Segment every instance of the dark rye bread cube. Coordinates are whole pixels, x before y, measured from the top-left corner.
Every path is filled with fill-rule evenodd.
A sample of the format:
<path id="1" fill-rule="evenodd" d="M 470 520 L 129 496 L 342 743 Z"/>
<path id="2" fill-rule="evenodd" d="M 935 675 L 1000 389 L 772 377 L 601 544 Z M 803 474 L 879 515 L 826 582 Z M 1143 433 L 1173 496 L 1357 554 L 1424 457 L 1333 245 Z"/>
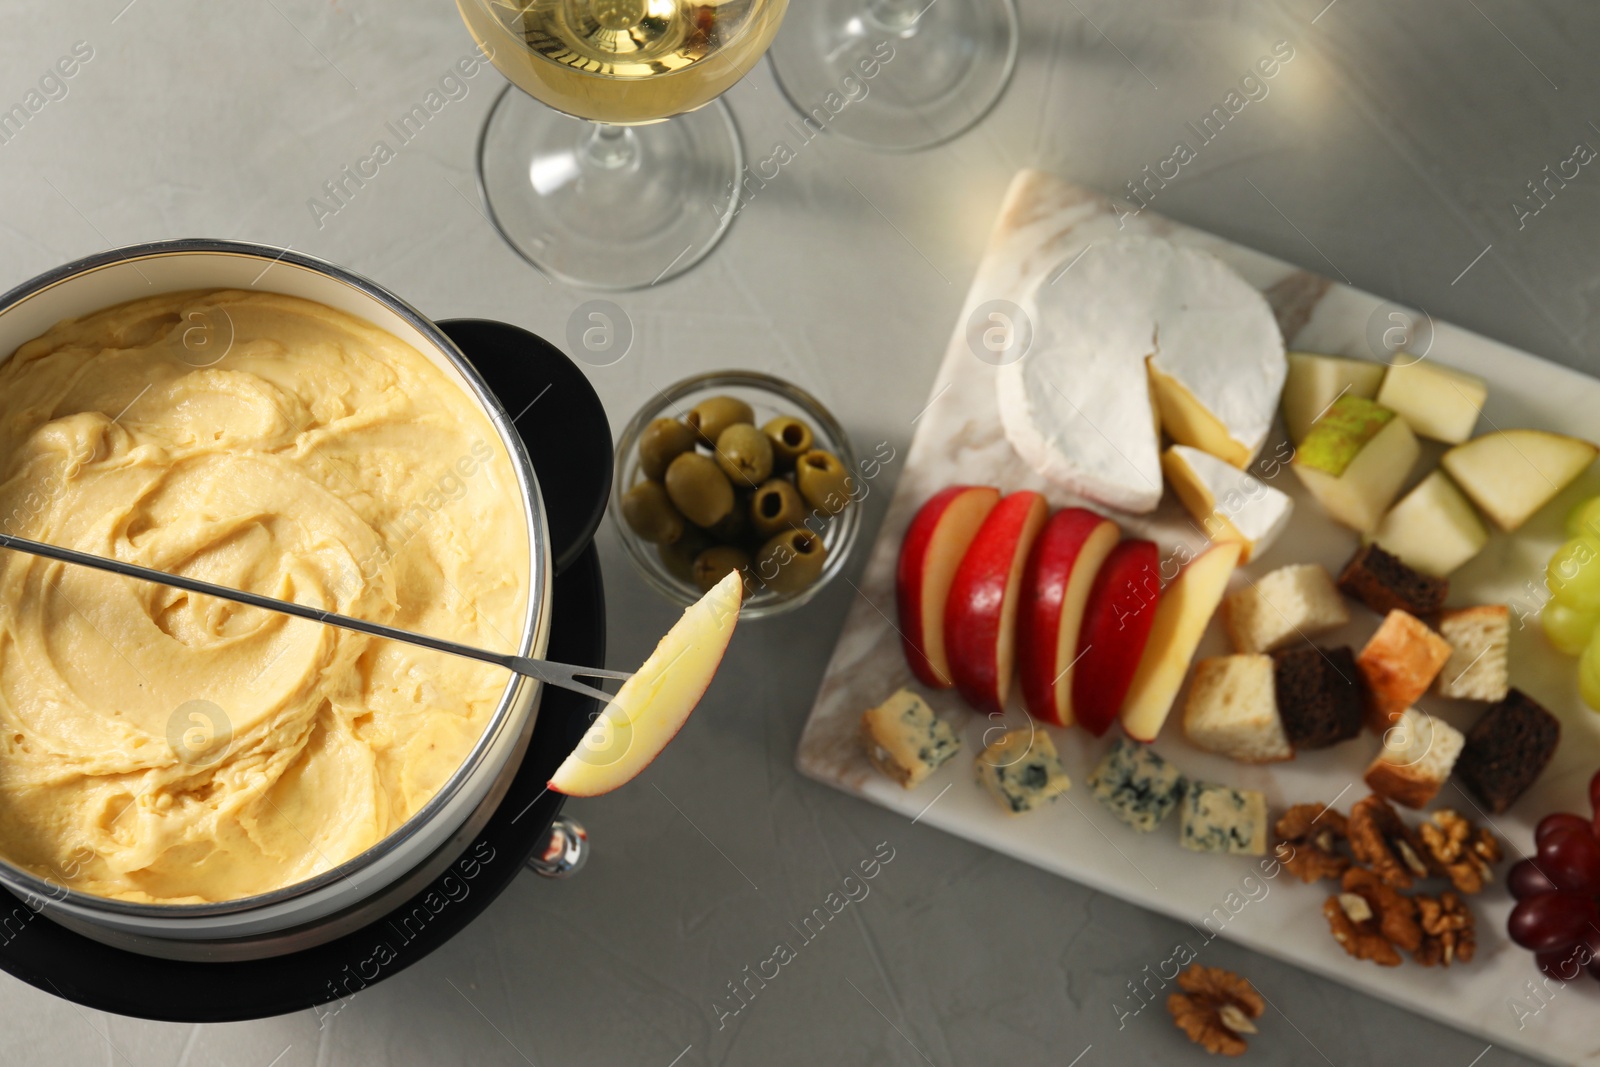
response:
<path id="1" fill-rule="evenodd" d="M 1431 616 L 1441 609 L 1448 594 L 1449 584 L 1447 579 L 1428 576 L 1412 568 L 1373 543 L 1361 547 L 1346 565 L 1335 584 L 1342 593 L 1361 602 L 1380 615 L 1387 615 L 1391 610 L 1400 609 L 1420 618 Z"/>
<path id="2" fill-rule="evenodd" d="M 1361 675 L 1350 647 L 1323 649 L 1306 643 L 1274 654 L 1274 686 L 1280 717 L 1288 741 L 1296 749 L 1324 748 L 1356 736 L 1361 732 L 1364 719 L 1365 698 Z"/>
<path id="3" fill-rule="evenodd" d="M 1492 814 L 1503 814 L 1530 788 L 1547 766 L 1560 740 L 1560 723 L 1552 714 L 1518 689 L 1512 688 L 1504 700 L 1490 708 L 1468 732 L 1464 748 L 1453 771 Z"/>

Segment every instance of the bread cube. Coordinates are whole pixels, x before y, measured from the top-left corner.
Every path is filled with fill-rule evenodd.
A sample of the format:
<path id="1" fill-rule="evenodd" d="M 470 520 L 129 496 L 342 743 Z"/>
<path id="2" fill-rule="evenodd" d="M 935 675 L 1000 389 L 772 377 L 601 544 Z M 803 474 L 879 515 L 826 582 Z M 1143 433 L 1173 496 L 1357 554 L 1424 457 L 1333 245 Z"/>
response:
<path id="1" fill-rule="evenodd" d="M 1482 605 L 1444 612 L 1439 618 L 1438 631 L 1451 646 L 1452 654 L 1437 678 L 1437 692 L 1444 697 L 1493 702 L 1505 699 L 1509 689 L 1508 651 L 1509 643 L 1509 609 L 1504 605 Z"/>
<path id="2" fill-rule="evenodd" d="M 1259 653 L 1275 651 L 1302 637 L 1307 638 L 1345 624 L 1350 620 L 1348 610 L 1326 569 L 1318 564 L 1299 564 L 1280 568 L 1229 595 L 1225 602 L 1225 621 L 1236 650 L 1241 653 Z"/>
<path id="3" fill-rule="evenodd" d="M 1405 611 L 1396 609 L 1390 612 L 1357 657 L 1357 665 L 1363 675 L 1368 691 L 1368 727 L 1380 735 L 1426 692 L 1452 654 L 1451 646 L 1423 622 Z"/>
<path id="4" fill-rule="evenodd" d="M 1458 777 L 1492 814 L 1503 814 L 1530 788 L 1547 767 L 1560 740 L 1561 724 L 1553 715 L 1521 691 L 1513 688 L 1502 701 L 1487 711 L 1468 732 L 1465 747 L 1456 767 Z"/>
<path id="5" fill-rule="evenodd" d="M 1284 731 L 1290 745 L 1296 749 L 1319 749 L 1354 738 L 1360 733 L 1365 716 L 1365 696 L 1361 673 L 1356 665 L 1354 653 L 1348 646 L 1325 648 L 1307 644 L 1274 653 L 1275 696 Z"/>
<path id="6" fill-rule="evenodd" d="M 1373 791 L 1397 803 L 1416 809 L 1424 807 L 1436 794 L 1450 775 L 1464 747 L 1465 739 L 1461 732 L 1442 720 L 1414 708 L 1407 708 L 1385 733 L 1383 747 L 1365 772 L 1365 781 Z"/>
<path id="7" fill-rule="evenodd" d="M 1184 712 L 1183 728 L 1186 736 L 1197 747 L 1244 762 L 1260 763 L 1291 759 L 1294 754 L 1284 732 L 1275 698 L 1273 660 L 1266 654 L 1245 654 L 1207 658 L 1197 663 Z"/>

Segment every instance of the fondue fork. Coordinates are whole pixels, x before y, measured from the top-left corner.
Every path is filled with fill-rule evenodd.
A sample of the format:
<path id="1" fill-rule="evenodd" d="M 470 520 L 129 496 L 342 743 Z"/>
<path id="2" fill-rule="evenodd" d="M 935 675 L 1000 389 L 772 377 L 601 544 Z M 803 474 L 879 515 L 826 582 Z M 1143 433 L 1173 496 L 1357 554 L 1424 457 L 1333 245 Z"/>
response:
<path id="1" fill-rule="evenodd" d="M 578 676 L 625 681 L 632 677 L 629 673 L 564 664 L 488 650 L 377 623 L 370 622 L 286 601 L 32 540 L 0 533 L 1 548 L 179 589 L 349 630 L 500 666 L 520 675 L 609 703 L 612 695 L 598 688 L 577 680 Z"/>

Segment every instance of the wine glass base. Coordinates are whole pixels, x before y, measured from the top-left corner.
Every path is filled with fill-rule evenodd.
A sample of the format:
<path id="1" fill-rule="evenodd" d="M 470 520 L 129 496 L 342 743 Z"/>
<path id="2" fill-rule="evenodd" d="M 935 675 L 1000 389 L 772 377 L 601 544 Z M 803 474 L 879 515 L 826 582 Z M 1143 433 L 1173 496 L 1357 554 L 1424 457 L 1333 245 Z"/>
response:
<path id="1" fill-rule="evenodd" d="M 780 87 L 809 125 L 817 125 L 842 138 L 886 151 L 915 151 L 948 141 L 975 125 L 1000 100 L 1015 66 L 1019 44 L 1018 15 L 1014 0 L 920 0 L 907 8 L 902 0 L 814 0 L 792 6 L 769 53 Z"/>
<path id="2" fill-rule="evenodd" d="M 607 290 L 641 289 L 677 276 L 699 262 L 723 236 L 736 214 L 736 195 L 745 159 L 730 109 L 722 102 L 659 123 L 634 127 L 601 127 L 552 110 L 510 85 L 493 105 L 480 137 L 478 155 L 479 180 L 491 219 L 503 238 L 528 262 L 554 278 L 580 288 Z"/>

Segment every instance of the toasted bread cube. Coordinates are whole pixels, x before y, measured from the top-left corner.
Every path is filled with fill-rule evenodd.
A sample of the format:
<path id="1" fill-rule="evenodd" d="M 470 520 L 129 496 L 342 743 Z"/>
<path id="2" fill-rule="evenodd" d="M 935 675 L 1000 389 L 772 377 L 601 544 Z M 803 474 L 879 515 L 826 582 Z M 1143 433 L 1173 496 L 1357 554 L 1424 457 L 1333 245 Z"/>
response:
<path id="1" fill-rule="evenodd" d="M 1315 564 L 1288 565 L 1271 572 L 1258 581 L 1230 594 L 1225 602 L 1226 625 L 1236 649 L 1239 653 L 1259 653 L 1275 651 L 1301 638 L 1308 638 L 1349 622 L 1348 610 L 1325 567 Z"/>
<path id="2" fill-rule="evenodd" d="M 861 724 L 862 737 L 872 764 L 907 789 L 913 789 L 958 752 L 962 744 L 949 725 L 936 717 L 926 703 L 909 689 L 900 689 L 882 704 L 863 713 Z"/>
<path id="3" fill-rule="evenodd" d="M 1444 612 L 1439 618 L 1439 632 L 1452 647 L 1452 655 L 1438 676 L 1436 689 L 1440 695 L 1452 698 L 1495 702 L 1505 699 L 1509 689 L 1508 648 L 1509 644 L 1509 609 L 1504 605 L 1485 605 Z"/>
<path id="4" fill-rule="evenodd" d="M 1465 739 L 1461 732 L 1442 720 L 1413 708 L 1407 708 L 1385 733 L 1383 747 L 1365 772 L 1365 781 L 1373 791 L 1397 803 L 1416 809 L 1424 807 L 1438 792 L 1451 773 L 1464 747 Z"/>
<path id="5" fill-rule="evenodd" d="M 1185 707 L 1183 729 L 1188 739 L 1198 747 L 1244 762 L 1259 763 L 1291 759 L 1294 754 L 1284 732 L 1275 697 L 1273 658 L 1261 653 L 1204 658 L 1197 665 Z"/>
<path id="6" fill-rule="evenodd" d="M 1357 664 L 1366 681 L 1368 694 L 1368 727 L 1377 733 L 1383 733 L 1426 692 L 1451 655 L 1451 646 L 1418 618 L 1396 608 L 1390 612 L 1357 657 Z"/>

